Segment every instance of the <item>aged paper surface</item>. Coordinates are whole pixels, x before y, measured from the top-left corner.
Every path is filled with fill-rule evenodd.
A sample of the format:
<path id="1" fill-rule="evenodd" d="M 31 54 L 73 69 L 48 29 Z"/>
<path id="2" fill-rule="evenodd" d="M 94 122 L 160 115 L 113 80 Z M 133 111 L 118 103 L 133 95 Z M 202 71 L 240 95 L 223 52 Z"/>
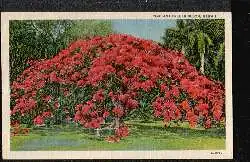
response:
<path id="1" fill-rule="evenodd" d="M 13 12 L 11 13 L 5 12 L 7 13 L 1 13 L 1 30 L 2 34 L 1 39 L 1 54 L 2 76 L 3 79 L 2 84 L 3 89 L 2 96 L 3 101 L 2 104 L 2 141 L 3 158 L 6 159 L 228 159 L 233 158 L 233 131 L 232 98 L 232 29 L 231 12 L 153 12 L 104 12 L 106 13 L 98 12 L 72 12 L 68 13 L 64 12 L 56 13 L 48 13 L 31 12 L 27 13 L 23 12 L 17 13 Z M 62 20 L 64 19 L 76 20 L 95 19 L 116 19 L 120 20 L 125 19 L 148 19 L 152 20 L 191 19 L 225 19 L 225 96 L 226 132 L 225 149 L 221 150 L 154 150 L 150 150 L 144 151 L 140 150 L 112 151 L 50 151 L 11 151 L 10 146 L 10 91 L 9 84 L 10 86 L 9 75 L 9 20 Z"/>

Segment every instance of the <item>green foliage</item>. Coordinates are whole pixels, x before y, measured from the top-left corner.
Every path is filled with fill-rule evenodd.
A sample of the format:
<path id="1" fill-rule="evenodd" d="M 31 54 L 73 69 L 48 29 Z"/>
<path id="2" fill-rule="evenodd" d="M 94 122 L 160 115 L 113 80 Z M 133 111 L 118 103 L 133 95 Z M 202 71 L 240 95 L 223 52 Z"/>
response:
<path id="1" fill-rule="evenodd" d="M 112 26 L 111 21 L 97 20 L 80 20 L 78 21 L 74 21 L 69 33 L 69 34 L 73 41 L 76 39 L 83 39 L 88 37 L 99 36 L 105 36 L 111 33 L 112 33 Z"/>
<path id="2" fill-rule="evenodd" d="M 157 96 L 161 95 L 160 92 L 161 91 L 157 88 L 153 88 L 150 92 L 147 92 L 143 90 L 139 90 L 139 94 L 137 98 L 137 99 L 139 102 L 139 108 L 132 111 L 130 113 L 127 117 L 127 120 L 132 119 L 137 119 L 145 121 L 145 122 L 148 121 L 155 119 L 153 115 L 153 112 L 152 103 L 155 99 Z"/>
<path id="3" fill-rule="evenodd" d="M 51 58 L 57 54 L 61 50 L 65 48 L 71 42 L 77 39 L 82 38 L 80 39 L 98 35 L 102 35 L 102 36 L 112 33 L 112 27 L 110 21 L 96 20 L 34 20 L 10 20 L 10 26 L 9 30 L 10 38 L 9 45 L 10 43 L 10 80 L 11 82 L 16 79 L 17 76 L 22 73 L 24 69 L 28 67 L 27 61 L 32 60 L 36 60 L 48 58 Z"/>
<path id="4" fill-rule="evenodd" d="M 53 57 L 61 49 L 66 47 L 67 43 L 66 34 L 70 27 L 71 23 L 66 21 L 51 21 L 47 20 L 39 21 L 34 21 L 26 20 L 22 21 L 17 20 L 10 21 L 10 80 L 12 81 L 28 66 L 27 61 L 30 60 L 34 60 Z"/>
<path id="5" fill-rule="evenodd" d="M 217 80 L 224 82 L 224 59 L 225 55 L 224 48 L 225 48 L 224 43 L 224 20 L 217 19 L 215 20 L 209 20 L 203 19 L 205 20 L 177 20 L 177 24 L 176 28 L 167 29 L 163 38 L 164 42 L 163 46 L 181 51 L 182 51 L 191 63 L 195 66 L 200 69 L 200 72 Z"/>

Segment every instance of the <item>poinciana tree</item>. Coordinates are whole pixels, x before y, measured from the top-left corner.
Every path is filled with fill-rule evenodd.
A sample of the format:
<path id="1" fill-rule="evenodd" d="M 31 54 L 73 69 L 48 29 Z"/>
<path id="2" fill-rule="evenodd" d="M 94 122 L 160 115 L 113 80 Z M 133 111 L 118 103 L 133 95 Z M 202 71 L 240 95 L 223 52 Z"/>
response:
<path id="1" fill-rule="evenodd" d="M 224 120 L 224 86 L 219 82 L 213 81 L 202 75 L 190 64 L 182 53 L 163 48 L 151 41 L 137 38 L 128 35 L 115 34 L 105 37 L 96 37 L 86 40 L 80 40 L 73 43 L 67 48 L 51 59 L 28 62 L 30 66 L 11 84 L 11 119 L 12 123 L 22 122 L 21 123 L 40 125 L 45 123 L 50 124 L 59 124 L 63 122 L 72 121 L 76 122 L 87 128 L 101 128 L 103 123 L 110 123 L 110 127 L 115 128 L 115 135 L 108 140 L 119 139 L 128 135 L 128 128 L 124 123 L 124 119 L 133 112 L 142 108 L 145 104 L 151 108 L 155 117 L 160 118 L 166 123 L 173 121 L 188 121 L 191 127 L 195 127 L 198 124 L 208 128 Z M 147 100 L 143 97 L 147 95 Z"/>

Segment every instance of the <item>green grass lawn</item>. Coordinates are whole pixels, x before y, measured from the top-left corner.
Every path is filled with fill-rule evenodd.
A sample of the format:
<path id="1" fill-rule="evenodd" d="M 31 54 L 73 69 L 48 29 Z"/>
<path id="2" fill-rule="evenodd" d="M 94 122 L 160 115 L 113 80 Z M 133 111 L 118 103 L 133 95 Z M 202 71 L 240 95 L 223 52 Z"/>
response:
<path id="1" fill-rule="evenodd" d="M 130 135 L 126 138 L 122 139 L 119 143 L 109 143 L 104 140 L 103 137 L 99 137 L 95 136 L 94 132 L 75 126 L 70 125 L 64 126 L 57 126 L 53 128 L 33 128 L 29 134 L 30 135 L 20 135 L 11 137 L 11 151 L 41 151 L 52 150 L 56 151 L 65 150 L 86 150 L 155 150 L 196 150 L 225 149 L 225 128 L 212 128 L 207 130 L 200 128 L 192 129 L 188 128 L 187 124 L 185 123 L 179 126 L 171 126 L 167 128 L 164 128 L 162 122 L 148 122 L 150 123 L 135 121 L 131 121 L 126 123 L 128 124 L 130 129 Z M 105 132 L 103 134 L 107 135 L 109 133 Z"/>

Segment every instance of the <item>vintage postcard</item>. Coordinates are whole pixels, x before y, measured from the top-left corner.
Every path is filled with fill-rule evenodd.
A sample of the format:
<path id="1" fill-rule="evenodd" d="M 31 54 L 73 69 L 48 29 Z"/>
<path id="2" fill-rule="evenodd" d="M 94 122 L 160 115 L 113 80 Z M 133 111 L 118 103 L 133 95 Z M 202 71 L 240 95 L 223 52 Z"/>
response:
<path id="1" fill-rule="evenodd" d="M 230 12 L 69 12 L 42 12 L 3 12 L 1 16 L 1 39 L 2 93 L 2 151 L 4 159 L 233 159 L 232 83 L 232 25 Z"/>

